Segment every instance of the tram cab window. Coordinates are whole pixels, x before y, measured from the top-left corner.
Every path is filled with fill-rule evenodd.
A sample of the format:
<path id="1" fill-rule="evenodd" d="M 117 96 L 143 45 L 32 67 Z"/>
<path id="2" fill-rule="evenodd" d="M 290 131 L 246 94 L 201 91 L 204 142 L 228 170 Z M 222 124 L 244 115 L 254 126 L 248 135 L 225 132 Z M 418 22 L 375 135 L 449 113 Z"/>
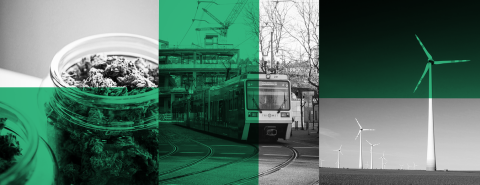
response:
<path id="1" fill-rule="evenodd" d="M 258 108 L 265 110 L 276 110 L 280 108 L 283 110 L 290 110 L 290 105 L 289 86 L 288 82 L 274 81 L 275 82 L 263 81 L 247 81 L 247 108 L 251 110 L 258 110 Z"/>

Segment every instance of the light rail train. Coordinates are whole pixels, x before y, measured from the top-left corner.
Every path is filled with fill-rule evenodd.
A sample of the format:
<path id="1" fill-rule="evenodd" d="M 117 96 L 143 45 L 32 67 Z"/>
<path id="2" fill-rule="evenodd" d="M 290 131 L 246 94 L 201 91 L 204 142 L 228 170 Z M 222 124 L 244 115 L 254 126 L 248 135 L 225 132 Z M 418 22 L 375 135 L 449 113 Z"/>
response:
<path id="1" fill-rule="evenodd" d="M 276 141 L 279 137 L 287 141 L 290 137 L 292 124 L 291 111 L 291 87 L 287 75 L 273 74 L 244 74 L 226 81 L 220 85 L 195 91 L 190 98 L 184 98 L 173 102 L 172 107 L 172 122 L 192 128 L 217 134 L 240 140 L 247 140 L 254 141 L 263 140 Z"/>

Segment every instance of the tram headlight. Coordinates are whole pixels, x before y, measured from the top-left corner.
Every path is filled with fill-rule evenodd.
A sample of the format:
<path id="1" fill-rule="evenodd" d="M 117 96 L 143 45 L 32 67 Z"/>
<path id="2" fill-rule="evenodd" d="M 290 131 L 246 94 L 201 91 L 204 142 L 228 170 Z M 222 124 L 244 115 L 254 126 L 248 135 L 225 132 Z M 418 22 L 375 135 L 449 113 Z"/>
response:
<path id="1" fill-rule="evenodd" d="M 289 112 L 281 112 L 281 117 L 290 117 L 290 116 Z"/>
<path id="2" fill-rule="evenodd" d="M 258 113 L 256 112 L 249 112 L 248 115 L 248 117 L 258 117 Z"/>

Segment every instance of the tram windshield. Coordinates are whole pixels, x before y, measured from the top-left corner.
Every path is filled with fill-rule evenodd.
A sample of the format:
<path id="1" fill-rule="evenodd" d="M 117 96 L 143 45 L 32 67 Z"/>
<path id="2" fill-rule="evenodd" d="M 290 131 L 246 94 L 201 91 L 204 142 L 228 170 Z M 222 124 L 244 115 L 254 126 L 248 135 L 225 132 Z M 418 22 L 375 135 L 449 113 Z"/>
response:
<path id="1" fill-rule="evenodd" d="M 252 110 L 290 110 L 290 90 L 289 83 L 285 81 L 247 81 L 247 109 Z"/>

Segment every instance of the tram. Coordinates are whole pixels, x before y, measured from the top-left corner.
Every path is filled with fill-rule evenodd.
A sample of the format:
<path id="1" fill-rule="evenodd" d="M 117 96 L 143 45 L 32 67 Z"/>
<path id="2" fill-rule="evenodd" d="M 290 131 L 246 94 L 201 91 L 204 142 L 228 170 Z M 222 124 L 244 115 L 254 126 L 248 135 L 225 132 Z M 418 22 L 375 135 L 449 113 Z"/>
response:
<path id="1" fill-rule="evenodd" d="M 172 121 L 177 124 L 192 128 L 217 134 L 240 140 L 248 140 L 253 141 L 264 140 L 275 141 L 280 138 L 286 140 L 290 138 L 292 125 L 291 110 L 291 89 L 289 80 L 287 75 L 273 74 L 244 74 L 233 78 L 219 85 L 208 88 L 198 90 L 188 98 L 184 98 L 173 102 L 172 107 Z"/>

